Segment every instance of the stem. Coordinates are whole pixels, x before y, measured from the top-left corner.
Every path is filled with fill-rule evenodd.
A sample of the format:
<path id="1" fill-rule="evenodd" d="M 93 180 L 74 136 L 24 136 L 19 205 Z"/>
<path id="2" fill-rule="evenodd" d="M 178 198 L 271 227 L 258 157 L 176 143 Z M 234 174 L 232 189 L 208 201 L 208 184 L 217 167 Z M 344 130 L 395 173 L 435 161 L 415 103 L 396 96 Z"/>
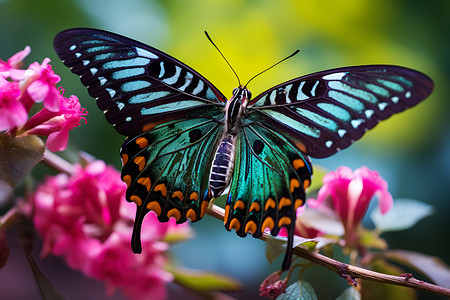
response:
<path id="1" fill-rule="evenodd" d="M 373 281 L 389 284 L 419 289 L 445 296 L 450 297 L 450 289 L 449 289 L 419 280 L 412 277 L 411 278 L 399 276 L 389 275 L 369 270 L 351 265 L 347 265 L 341 262 L 315 252 L 310 251 L 300 247 L 297 247 L 292 250 L 294 254 L 328 269 L 342 276 L 343 269 L 345 269 L 345 274 L 357 278 Z M 212 205 L 208 209 L 207 213 L 215 218 L 224 221 L 224 210 L 216 205 Z M 266 236 L 262 235 L 261 240 L 266 240 Z"/>
<path id="2" fill-rule="evenodd" d="M 58 172 L 63 172 L 67 174 L 72 174 L 74 171 L 74 165 L 70 163 L 62 158 L 46 149 L 44 153 L 42 162 L 50 168 Z"/>

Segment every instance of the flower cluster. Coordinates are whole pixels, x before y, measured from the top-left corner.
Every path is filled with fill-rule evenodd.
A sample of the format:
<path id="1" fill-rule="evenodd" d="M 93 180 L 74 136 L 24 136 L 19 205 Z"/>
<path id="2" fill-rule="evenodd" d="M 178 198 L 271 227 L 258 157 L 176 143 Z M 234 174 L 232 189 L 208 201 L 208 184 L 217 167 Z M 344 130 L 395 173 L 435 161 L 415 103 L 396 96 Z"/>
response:
<path id="1" fill-rule="evenodd" d="M 343 226 L 344 230 L 343 238 L 347 247 L 356 248 L 359 242 L 358 227 L 366 213 L 372 199 L 378 195 L 379 207 L 382 214 L 386 213 L 393 207 L 393 200 L 391 195 L 387 190 L 388 184 L 376 171 L 372 171 L 365 167 L 362 167 L 353 171 L 349 167 L 343 166 L 334 171 L 330 172 L 323 177 L 323 185 L 319 191 L 316 199 L 308 199 L 307 204 L 312 209 L 320 210 L 329 209 L 337 216 Z"/>
<path id="2" fill-rule="evenodd" d="M 60 77 L 52 71 L 49 58 L 45 58 L 41 64 L 34 62 L 26 70 L 20 69 L 23 64 L 23 60 L 32 50 L 28 47 L 9 58 L 6 62 L 0 59 L 0 116 L 0 131 L 5 131 L 12 136 L 42 135 L 47 137 L 47 148 L 51 151 L 63 151 L 67 146 L 69 131 L 78 125 L 87 113 L 80 105 L 76 96 L 64 97 L 64 90 L 59 89 L 54 85 L 60 81 Z M 32 108 L 34 103 L 43 103 L 43 108 L 28 120 L 28 114 Z"/>
<path id="3" fill-rule="evenodd" d="M 145 230 L 142 234 L 142 255 L 133 254 L 130 247 L 130 238 L 133 226 L 134 206 L 125 201 L 126 187 L 120 179 L 119 172 L 102 161 L 96 161 L 83 168 L 77 165 L 73 176 L 61 173 L 46 179 L 28 199 L 33 208 L 33 222 L 38 232 L 43 238 L 44 243 L 42 251 L 43 256 L 50 254 L 62 256 L 71 268 L 80 270 L 85 274 L 105 282 L 109 293 L 113 292 L 115 288 L 120 288 L 125 295 L 132 299 L 164 299 L 166 294 L 165 282 L 172 280 L 172 275 L 163 269 L 167 262 L 165 253 L 169 246 L 163 239 L 175 231 L 179 234 L 187 234 L 189 229 L 186 225 L 176 225 L 173 219 L 167 223 L 160 223 L 154 214 L 149 213 L 144 221 Z"/>
<path id="4" fill-rule="evenodd" d="M 307 199 L 307 205 L 298 208 L 295 231 L 295 235 L 308 239 L 315 239 L 320 242 L 322 236 L 336 237 L 335 242 L 345 246 L 350 249 L 365 250 L 360 240 L 360 224 L 367 211 L 371 200 L 378 196 L 380 210 L 383 215 L 393 207 L 393 200 L 391 195 L 387 190 L 387 182 L 376 172 L 364 167 L 352 171 L 349 167 L 344 166 L 326 174 L 323 178 L 323 185 L 318 192 L 317 199 Z M 286 283 L 289 279 L 289 274 L 284 280 L 280 280 L 280 273 L 276 272 L 268 277 L 261 285 L 259 295 L 274 299 L 286 291 Z M 332 238 L 322 240 L 326 243 L 333 242 Z M 280 236 L 286 236 L 286 231 L 281 231 Z"/>

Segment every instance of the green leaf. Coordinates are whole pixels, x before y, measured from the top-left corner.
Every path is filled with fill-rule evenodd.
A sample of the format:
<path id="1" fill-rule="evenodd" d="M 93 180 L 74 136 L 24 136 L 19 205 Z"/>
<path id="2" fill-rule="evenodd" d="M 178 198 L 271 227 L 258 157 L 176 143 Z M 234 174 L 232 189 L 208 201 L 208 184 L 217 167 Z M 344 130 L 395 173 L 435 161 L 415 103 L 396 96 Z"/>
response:
<path id="1" fill-rule="evenodd" d="M 418 271 L 422 273 L 432 280 L 436 284 L 450 289 L 450 267 L 443 262 L 440 258 L 424 254 L 411 251 L 401 250 L 392 250 L 384 253 L 385 257 L 393 261 L 400 263 Z"/>
<path id="2" fill-rule="evenodd" d="M 312 286 L 308 282 L 301 280 L 297 282 L 292 284 L 288 287 L 286 289 L 286 293 L 282 294 L 275 299 L 279 300 L 317 300 L 317 297 L 315 292 Z"/>
<path id="3" fill-rule="evenodd" d="M 49 280 L 42 272 L 34 260 L 31 254 L 25 252 L 26 257 L 32 270 L 34 277 L 40 291 L 42 299 L 49 300 L 62 300 L 67 299 Z"/>
<path id="4" fill-rule="evenodd" d="M 361 295 L 358 289 L 357 289 L 353 287 L 349 287 L 343 291 L 336 299 L 337 300 L 361 300 Z"/>
<path id="5" fill-rule="evenodd" d="M 287 238 L 281 237 L 274 237 L 270 235 L 267 235 L 266 240 L 266 257 L 271 264 L 277 257 L 286 252 Z M 300 246 L 309 250 L 314 250 L 318 242 L 314 239 L 308 239 L 302 238 L 298 236 L 294 236 L 293 248 Z"/>
<path id="6" fill-rule="evenodd" d="M 413 289 L 405 287 L 366 280 L 362 280 L 359 282 L 361 288 L 360 292 L 364 300 L 405 300 L 416 299 L 417 292 Z M 388 274 L 400 274 L 404 272 L 402 269 L 389 263 L 382 259 L 377 259 L 376 261 L 372 261 L 369 267 L 372 271 Z"/>
<path id="7" fill-rule="evenodd" d="M 11 186 L 15 186 L 24 178 L 31 168 L 35 166 L 42 158 L 45 149 L 45 145 L 41 139 L 36 136 L 30 136 L 14 138 L 6 134 L 0 134 L 0 180 L 2 180 Z"/>
<path id="8" fill-rule="evenodd" d="M 360 235 L 360 241 L 359 239 L 360 244 L 368 248 L 375 249 L 387 249 L 388 245 L 385 240 L 381 238 L 377 232 L 363 229 L 358 231 Z"/>
<path id="9" fill-rule="evenodd" d="M 202 294 L 207 294 L 211 292 L 218 291 L 230 292 L 237 291 L 241 289 L 241 285 L 238 281 L 233 278 L 211 272 L 203 272 L 191 270 L 183 269 L 174 269 L 176 268 L 167 270 L 174 275 L 175 283 L 192 290 Z"/>
<path id="10" fill-rule="evenodd" d="M 425 203 L 416 200 L 410 199 L 395 199 L 394 204 L 391 210 L 384 215 L 382 215 L 379 209 L 373 210 L 371 214 L 371 219 L 375 225 L 378 230 L 383 231 L 398 231 L 410 228 L 416 224 L 417 222 L 426 217 L 431 215 L 433 211 L 433 207 Z"/>

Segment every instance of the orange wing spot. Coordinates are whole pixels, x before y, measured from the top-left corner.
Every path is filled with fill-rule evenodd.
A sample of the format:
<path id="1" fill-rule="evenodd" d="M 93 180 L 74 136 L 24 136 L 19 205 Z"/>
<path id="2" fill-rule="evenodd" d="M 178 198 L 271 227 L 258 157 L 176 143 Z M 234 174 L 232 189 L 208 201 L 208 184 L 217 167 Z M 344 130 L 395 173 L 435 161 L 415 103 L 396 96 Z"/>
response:
<path id="1" fill-rule="evenodd" d="M 202 218 L 206 213 L 208 206 L 209 202 L 208 204 L 208 201 L 203 201 L 201 205 L 200 217 Z"/>
<path id="2" fill-rule="evenodd" d="M 192 194 L 191 192 L 190 199 L 191 200 L 199 201 L 198 200 L 198 193 L 197 192 L 193 192 Z"/>
<path id="3" fill-rule="evenodd" d="M 184 200 L 184 196 L 182 192 L 180 191 L 176 191 L 172 194 L 172 198 L 177 198 L 181 200 L 179 201 L 183 201 Z"/>
<path id="4" fill-rule="evenodd" d="M 137 157 L 133 160 L 136 165 L 138 165 L 139 171 L 142 171 L 145 166 L 145 158 L 143 156 L 139 156 Z"/>
<path id="5" fill-rule="evenodd" d="M 253 202 L 250 207 L 249 211 L 252 212 L 252 211 L 259 212 L 260 210 L 260 204 L 257 202 Z"/>
<path id="6" fill-rule="evenodd" d="M 296 188 L 300 187 L 300 184 L 299 180 L 293 178 L 293 179 L 290 180 L 290 189 L 291 193 L 293 193 L 295 189 Z"/>
<path id="7" fill-rule="evenodd" d="M 128 154 L 124 153 L 124 155 L 123 153 L 121 157 L 122 159 L 122 166 L 124 166 L 128 161 Z"/>
<path id="8" fill-rule="evenodd" d="M 232 219 L 230 223 L 230 227 L 228 228 L 232 229 L 236 229 L 234 230 L 237 231 L 240 229 L 241 225 L 238 219 L 237 218 L 233 218 L 235 219 Z"/>
<path id="9" fill-rule="evenodd" d="M 138 183 L 145 186 L 148 192 L 150 190 L 151 186 L 151 182 L 149 178 L 150 177 L 142 177 L 137 180 Z"/>
<path id="10" fill-rule="evenodd" d="M 190 208 L 186 214 L 186 217 L 190 219 L 192 222 L 196 221 L 197 215 L 196 217 L 196 213 L 191 207 L 191 210 Z"/>
<path id="11" fill-rule="evenodd" d="M 224 220 L 224 224 L 226 224 L 228 220 L 229 216 L 230 209 L 230 205 L 226 205 L 225 209 Z"/>
<path id="12" fill-rule="evenodd" d="M 124 177 L 123 175 L 122 181 L 126 183 L 127 187 L 130 187 L 131 183 L 131 179 L 132 180 L 130 175 L 125 175 Z"/>
<path id="13" fill-rule="evenodd" d="M 283 217 L 279 220 L 278 225 L 278 227 L 281 227 L 285 225 L 290 225 L 291 223 L 291 219 L 289 217 L 285 216 L 286 217 Z"/>
<path id="14" fill-rule="evenodd" d="M 252 234 L 256 232 L 257 228 L 257 226 L 255 222 L 254 221 L 251 221 L 247 222 L 247 223 L 245 227 L 245 232 L 248 233 Z"/>
<path id="15" fill-rule="evenodd" d="M 130 198 L 130 200 L 134 202 L 134 204 L 135 202 L 137 206 L 141 206 L 142 205 L 142 201 L 141 198 L 135 195 L 132 195 Z"/>
<path id="16" fill-rule="evenodd" d="M 310 180 L 306 179 L 305 181 L 304 179 L 303 185 L 305 191 L 310 185 Z"/>
<path id="17" fill-rule="evenodd" d="M 245 205 L 243 201 L 241 200 L 237 200 L 234 205 L 233 209 L 235 210 L 238 209 L 238 208 L 243 210 L 245 207 Z"/>
<path id="18" fill-rule="evenodd" d="M 283 207 L 287 206 L 290 206 L 292 202 L 291 201 L 291 200 L 285 197 L 282 197 L 279 202 L 279 207 L 280 211 Z"/>
<path id="19" fill-rule="evenodd" d="M 140 137 L 135 140 L 135 141 L 138 146 L 142 149 L 148 146 L 148 141 L 147 139 L 143 137 Z"/>
<path id="20" fill-rule="evenodd" d="M 265 211 L 266 211 L 270 208 L 276 208 L 276 204 L 274 200 L 272 198 L 268 198 L 266 201 L 265 206 Z"/>
<path id="21" fill-rule="evenodd" d="M 273 229 L 275 224 L 274 225 L 274 221 L 272 217 L 267 217 L 264 221 L 261 228 L 261 232 L 263 233 L 266 228 L 269 228 L 271 230 Z"/>
<path id="22" fill-rule="evenodd" d="M 299 207 L 303 205 L 304 201 L 301 199 L 296 199 L 295 202 L 295 209 L 296 211 Z"/>
<path id="23" fill-rule="evenodd" d="M 301 159 L 295 159 L 292 164 L 293 164 L 294 169 L 297 170 L 300 168 L 305 166 L 305 162 Z"/>
<path id="24" fill-rule="evenodd" d="M 161 212 L 161 208 L 160 204 L 156 201 L 154 201 L 150 202 L 147 206 L 147 210 L 148 209 L 155 212 L 158 217 L 160 216 Z"/>
<path id="25" fill-rule="evenodd" d="M 167 195 L 167 190 L 165 184 L 159 184 L 155 186 L 154 191 L 160 191 L 163 196 L 166 197 Z"/>
<path id="26" fill-rule="evenodd" d="M 170 220 L 171 217 L 173 217 L 177 220 L 175 221 L 179 221 L 181 217 L 181 214 L 179 210 L 175 208 L 172 209 L 167 212 L 167 216 Z"/>
<path id="27" fill-rule="evenodd" d="M 142 131 L 144 132 L 150 130 L 155 127 L 158 123 L 148 123 L 144 125 L 143 124 Z"/>
<path id="28" fill-rule="evenodd" d="M 307 152 L 306 149 L 306 147 L 303 143 L 299 142 L 295 142 L 295 145 L 303 152 Z"/>

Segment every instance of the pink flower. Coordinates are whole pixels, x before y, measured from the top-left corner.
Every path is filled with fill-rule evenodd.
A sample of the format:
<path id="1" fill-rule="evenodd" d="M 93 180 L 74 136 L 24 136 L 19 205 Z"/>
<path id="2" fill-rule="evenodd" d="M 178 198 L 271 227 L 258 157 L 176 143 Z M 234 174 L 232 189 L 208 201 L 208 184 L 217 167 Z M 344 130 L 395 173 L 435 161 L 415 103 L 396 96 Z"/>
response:
<path id="1" fill-rule="evenodd" d="M 287 288 L 286 280 L 280 280 L 281 275 L 281 271 L 277 271 L 268 276 L 263 282 L 260 287 L 260 296 L 275 299 L 281 294 L 286 292 L 286 286 Z"/>
<path id="2" fill-rule="evenodd" d="M 302 206 L 297 209 L 297 216 L 295 226 L 295 230 L 294 234 L 301 237 L 309 239 L 315 238 L 324 235 L 324 234 L 325 233 L 320 230 L 310 226 L 303 221 L 302 215 L 305 210 L 306 206 Z"/>
<path id="3" fill-rule="evenodd" d="M 105 282 L 109 294 L 117 288 L 121 289 L 124 294 L 133 299 L 164 299 L 166 295 L 165 282 L 173 280 L 172 275 L 164 270 L 167 260 L 165 253 L 170 245 L 162 241 L 169 231 L 179 228 L 183 231 L 187 225 L 176 225 L 173 221 L 161 224 L 153 213 L 149 213 L 144 220 L 146 230 L 142 235 L 143 254 L 137 255 L 132 253 L 130 244 L 135 206 L 126 202 L 124 198 L 126 187 L 120 179 L 119 172 L 100 161 L 96 161 L 83 168 L 78 165 L 73 175 L 59 174 L 46 180 L 29 199 L 34 208 L 33 221 L 38 232 L 43 238 L 44 243 L 42 251 L 43 255 L 51 254 L 63 256 L 69 266 L 82 272 L 87 275 Z"/>
<path id="4" fill-rule="evenodd" d="M 11 82 L 7 81 L 0 77 L 0 131 L 10 130 L 8 129 L 14 128 L 26 122 L 28 115 L 26 110 L 23 104 L 19 100 L 19 99 L 21 93 L 17 82 Z"/>
<path id="5" fill-rule="evenodd" d="M 31 49 L 27 46 L 24 50 L 17 53 L 5 62 L 0 59 L 0 113 L 2 117 L 0 120 L 0 131 L 8 131 L 7 133 L 12 136 L 24 136 L 33 134 L 47 136 L 47 148 L 51 151 L 63 151 L 67 146 L 69 131 L 80 124 L 81 119 L 87 120 L 84 117 L 87 113 L 80 105 L 76 96 L 72 96 L 68 99 L 63 96 L 64 90 L 60 93 L 54 84 L 60 81 L 60 77 L 53 72 L 51 65 L 49 65 L 50 59 L 46 58 L 41 65 L 36 62 L 30 65 L 27 70 L 16 69 L 22 66 L 22 60 L 30 53 Z M 36 114 L 27 122 L 29 112 L 35 102 L 43 102 L 44 108 Z"/>
<path id="6" fill-rule="evenodd" d="M 26 46 L 24 50 L 18 52 L 11 57 L 5 63 L 4 61 L 0 59 L 0 77 L 6 78 L 10 78 L 14 80 L 18 80 L 23 79 L 25 74 L 25 70 L 20 70 L 21 67 L 26 56 L 28 56 L 32 49 L 28 46 Z"/>
<path id="7" fill-rule="evenodd" d="M 53 72 L 51 65 L 49 65 L 50 60 L 49 58 L 45 58 L 42 64 L 36 62 L 30 65 L 28 69 L 25 73 L 25 78 L 21 82 L 22 87 L 26 89 L 27 93 L 34 102 L 43 102 L 45 108 L 50 111 L 55 112 L 59 110 L 60 104 L 59 100 L 60 98 L 60 94 L 55 85 L 60 81 L 60 77 Z"/>
<path id="8" fill-rule="evenodd" d="M 391 195 L 387 190 L 388 185 L 376 171 L 371 171 L 365 167 L 357 169 L 353 172 L 350 168 L 344 166 L 339 168 L 335 171 L 330 172 L 322 178 L 324 184 L 318 193 L 317 200 L 309 199 L 308 203 L 310 207 L 317 208 L 326 199 L 331 198 L 335 210 L 345 228 L 345 238 L 350 245 L 355 242 L 357 226 L 364 216 L 371 200 L 376 195 L 378 195 L 380 209 L 383 214 L 390 210 L 393 204 L 393 200 Z"/>
<path id="9" fill-rule="evenodd" d="M 82 119 L 87 120 L 83 117 L 89 113 L 82 108 L 77 97 L 72 95 L 70 98 L 63 97 L 64 90 L 63 89 L 59 99 L 60 107 L 56 113 L 45 108 L 34 115 L 24 126 L 21 131 L 27 133 L 21 135 L 29 135 L 33 134 L 38 135 L 48 136 L 47 142 L 46 144 L 48 149 L 53 152 L 65 150 L 68 141 L 69 131 L 78 126 Z"/>

